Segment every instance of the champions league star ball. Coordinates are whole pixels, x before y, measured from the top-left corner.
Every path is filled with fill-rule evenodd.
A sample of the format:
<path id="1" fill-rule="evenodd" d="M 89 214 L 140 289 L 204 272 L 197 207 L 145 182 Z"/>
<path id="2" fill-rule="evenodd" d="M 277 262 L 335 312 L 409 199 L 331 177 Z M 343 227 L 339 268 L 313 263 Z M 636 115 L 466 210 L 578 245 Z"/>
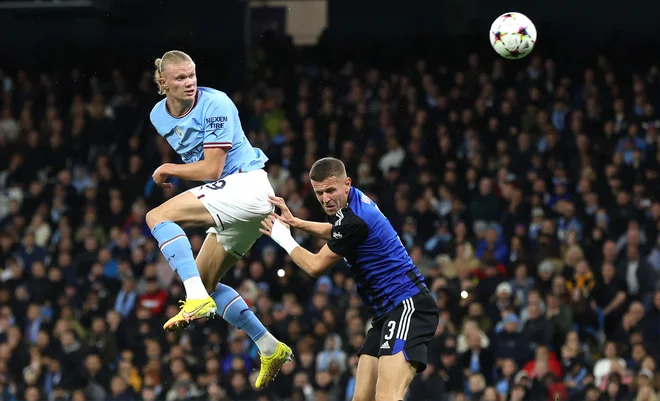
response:
<path id="1" fill-rule="evenodd" d="M 490 29 L 490 41 L 492 46 L 497 53 L 503 57 L 509 59 L 520 59 L 530 54 L 534 47 L 537 37 L 537 32 L 535 27 L 531 20 L 521 13 L 513 12 L 509 12 L 498 17 L 493 23 Z"/>

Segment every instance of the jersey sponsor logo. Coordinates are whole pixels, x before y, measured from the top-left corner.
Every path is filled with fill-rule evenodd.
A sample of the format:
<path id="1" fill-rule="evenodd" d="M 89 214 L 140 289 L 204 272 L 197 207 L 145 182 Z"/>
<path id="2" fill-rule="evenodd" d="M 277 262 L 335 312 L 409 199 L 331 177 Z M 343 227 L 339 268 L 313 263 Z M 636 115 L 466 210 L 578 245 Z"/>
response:
<path id="1" fill-rule="evenodd" d="M 174 129 L 175 136 L 176 135 L 181 139 L 183 136 L 184 131 L 183 130 L 181 127 L 177 126 Z"/>
<path id="2" fill-rule="evenodd" d="M 225 125 L 225 124 L 228 120 L 228 118 L 224 116 L 220 116 L 216 117 L 210 117 L 205 119 L 207 129 L 215 130 L 216 129 L 223 129 Z"/>
<path id="3" fill-rule="evenodd" d="M 362 195 L 361 197 L 361 201 L 366 204 L 371 204 L 372 202 L 370 198 L 365 195 Z"/>
<path id="4" fill-rule="evenodd" d="M 339 232 L 334 232 L 332 235 L 334 239 L 342 239 L 343 237 L 341 233 Z"/>

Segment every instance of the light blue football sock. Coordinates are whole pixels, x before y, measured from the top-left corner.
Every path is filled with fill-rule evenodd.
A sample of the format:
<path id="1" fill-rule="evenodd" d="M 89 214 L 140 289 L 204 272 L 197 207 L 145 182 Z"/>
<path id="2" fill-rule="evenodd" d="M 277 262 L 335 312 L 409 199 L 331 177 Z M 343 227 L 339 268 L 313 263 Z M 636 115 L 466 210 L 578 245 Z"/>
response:
<path id="1" fill-rule="evenodd" d="M 155 226 L 151 232 L 158 242 L 161 251 L 173 270 L 177 272 L 183 282 L 191 277 L 199 277 L 200 275 L 195 262 L 190 242 L 182 228 L 172 221 L 164 221 Z"/>
<path id="2" fill-rule="evenodd" d="M 254 341 L 262 355 L 267 356 L 271 355 L 275 352 L 278 342 L 268 331 L 254 313 L 250 309 L 243 298 L 232 288 L 223 284 L 219 283 L 215 290 L 211 295 L 217 306 L 218 312 L 224 320 L 242 330 Z"/>

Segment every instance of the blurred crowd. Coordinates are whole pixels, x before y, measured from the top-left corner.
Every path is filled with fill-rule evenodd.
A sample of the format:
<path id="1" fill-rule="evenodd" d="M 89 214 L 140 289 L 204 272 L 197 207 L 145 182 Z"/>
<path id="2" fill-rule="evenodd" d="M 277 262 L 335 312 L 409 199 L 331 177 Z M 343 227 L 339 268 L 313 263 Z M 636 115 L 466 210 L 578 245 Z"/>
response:
<path id="1" fill-rule="evenodd" d="M 306 173 L 316 159 L 329 155 L 342 158 L 355 184 L 378 203 L 425 276 L 441 310 L 440 324 L 429 348 L 429 368 L 413 380 L 408 401 L 583 401 L 660 401 L 659 346 L 653 345 L 660 334 L 660 200 L 656 186 L 660 169 L 659 128 L 660 74 L 656 65 L 645 66 L 631 76 L 619 73 L 607 57 L 594 57 L 591 67 L 583 70 L 534 55 L 512 63 L 489 54 L 471 54 L 455 65 L 436 64 L 418 58 L 399 71 L 345 60 L 337 65 L 322 65 L 303 57 L 289 58 L 285 66 L 277 54 L 296 52 L 271 46 L 254 53 L 249 86 L 231 93 L 250 141 L 269 155 L 268 174 L 277 194 L 284 197 L 296 217 L 323 220 Z M 176 180 L 172 189 L 154 187 L 150 174 L 160 163 L 181 161 L 149 125 L 148 113 L 158 98 L 149 70 L 132 80 L 119 68 L 98 75 L 76 68 L 60 72 L 0 71 L 0 401 L 149 401 L 351 401 L 355 385 L 356 353 L 370 324 L 346 265 L 315 281 L 293 265 L 286 254 L 264 237 L 222 281 L 237 289 L 275 336 L 291 345 L 296 356 L 265 392 L 252 389 L 259 354 L 247 336 L 219 319 L 194 324 L 184 333 L 164 333 L 161 324 L 176 312 L 184 288 L 159 251 L 144 221 L 146 211 L 195 184 Z M 297 241 L 312 250 L 323 243 L 295 231 Z M 205 230 L 190 230 L 194 253 L 201 248 Z"/>

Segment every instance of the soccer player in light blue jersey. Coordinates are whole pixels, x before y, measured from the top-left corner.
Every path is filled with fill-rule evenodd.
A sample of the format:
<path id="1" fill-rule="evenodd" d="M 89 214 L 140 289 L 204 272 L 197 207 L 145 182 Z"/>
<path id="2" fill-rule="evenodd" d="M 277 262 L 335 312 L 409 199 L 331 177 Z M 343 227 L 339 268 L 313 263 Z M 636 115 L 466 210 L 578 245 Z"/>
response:
<path id="1" fill-rule="evenodd" d="M 165 163 L 154 171 L 153 179 L 160 187 L 172 186 L 167 181 L 169 176 L 206 183 L 178 195 L 150 211 L 146 216 L 146 221 L 164 256 L 183 281 L 187 296 L 180 312 L 163 325 L 165 330 L 177 330 L 188 326 L 191 321 L 214 316 L 218 311 L 225 320 L 246 332 L 258 346 L 261 359 L 261 369 L 256 382 L 256 388 L 263 388 L 292 356 L 292 350 L 269 333 L 235 290 L 218 282 L 222 277 L 249 249 L 259 237 L 261 220 L 274 210 L 268 198 L 274 193 L 264 169 L 267 158 L 261 150 L 252 147 L 242 129 L 237 109 L 232 101 L 225 93 L 210 88 L 198 87 L 194 61 L 186 54 L 179 51 L 170 51 L 156 61 L 155 79 L 160 93 L 166 97 L 155 105 L 150 115 L 151 122 L 159 133 L 181 157 L 184 164 Z M 182 227 L 210 227 L 196 261 L 190 243 Z"/>

